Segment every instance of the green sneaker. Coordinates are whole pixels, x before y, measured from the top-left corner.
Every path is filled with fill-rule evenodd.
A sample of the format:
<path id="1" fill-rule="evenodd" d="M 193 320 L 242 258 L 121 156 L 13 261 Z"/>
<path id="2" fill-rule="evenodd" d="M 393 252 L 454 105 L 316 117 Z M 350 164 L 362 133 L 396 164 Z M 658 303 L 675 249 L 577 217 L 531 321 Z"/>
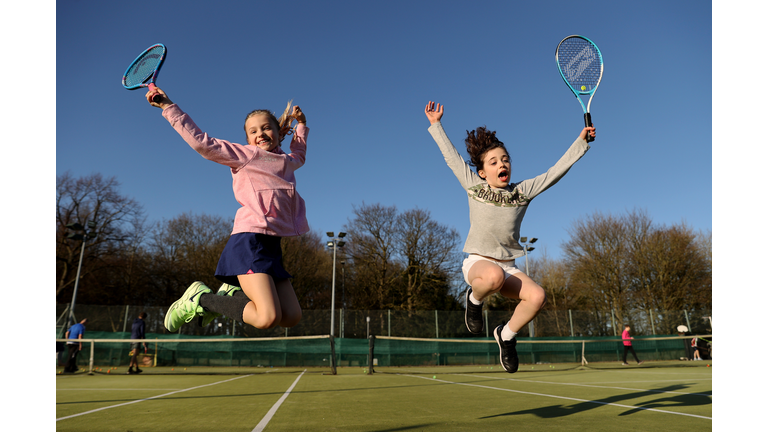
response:
<path id="1" fill-rule="evenodd" d="M 198 323 L 200 327 L 204 327 L 208 325 L 215 319 L 221 316 L 221 314 L 214 312 L 204 311 L 204 313 L 199 319 Z M 233 296 L 236 291 L 241 290 L 241 287 L 233 286 L 225 283 L 221 285 L 221 286 L 215 295 L 224 296 Z"/>
<path id="2" fill-rule="evenodd" d="M 191 321 L 196 316 L 201 316 L 206 313 L 203 308 L 199 305 L 200 295 L 213 292 L 201 282 L 197 281 L 190 285 L 181 298 L 172 304 L 165 315 L 164 324 L 166 328 L 169 332 L 177 332 L 182 325 Z"/>
<path id="3" fill-rule="evenodd" d="M 220 287 L 216 294 L 218 295 L 225 296 L 232 296 L 239 290 L 243 290 L 239 287 L 231 285 L 225 283 Z"/>

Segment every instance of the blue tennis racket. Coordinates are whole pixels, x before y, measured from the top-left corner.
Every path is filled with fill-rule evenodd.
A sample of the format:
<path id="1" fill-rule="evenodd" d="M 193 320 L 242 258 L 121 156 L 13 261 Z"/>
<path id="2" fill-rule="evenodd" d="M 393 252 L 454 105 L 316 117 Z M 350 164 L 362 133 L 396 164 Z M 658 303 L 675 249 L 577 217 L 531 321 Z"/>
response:
<path id="1" fill-rule="evenodd" d="M 560 75 L 579 101 L 584 112 L 585 127 L 592 127 L 590 108 L 592 99 L 600 83 L 603 73 L 603 60 L 600 50 L 590 39 L 576 34 L 565 38 L 559 43 L 556 49 L 555 57 Z M 590 95 L 586 106 L 580 96 Z M 595 140 L 588 135 L 587 142 Z"/>
<path id="2" fill-rule="evenodd" d="M 166 47 L 162 44 L 155 44 L 144 51 L 132 62 L 125 72 L 122 79 L 122 84 L 126 89 L 131 90 L 147 87 L 152 91 L 155 87 L 155 81 L 165 59 L 167 51 Z M 152 100 L 158 103 L 162 96 L 156 95 Z"/>

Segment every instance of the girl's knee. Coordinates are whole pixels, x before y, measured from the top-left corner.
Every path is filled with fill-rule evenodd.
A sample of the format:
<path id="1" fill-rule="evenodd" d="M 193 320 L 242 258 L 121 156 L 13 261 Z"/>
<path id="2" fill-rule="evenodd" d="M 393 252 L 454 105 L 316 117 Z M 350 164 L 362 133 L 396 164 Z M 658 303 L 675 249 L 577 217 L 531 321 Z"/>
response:
<path id="1" fill-rule="evenodd" d="M 543 288 L 539 287 L 537 289 L 531 290 L 526 299 L 529 303 L 531 305 L 535 307 L 540 310 L 544 307 L 547 301 L 546 293 Z"/>
<path id="2" fill-rule="evenodd" d="M 481 278 L 487 289 L 489 289 L 491 294 L 500 291 L 504 284 L 506 280 L 506 274 L 503 269 L 497 266 L 493 266 L 486 271 L 482 274 Z"/>
<path id="3" fill-rule="evenodd" d="M 263 310 L 258 312 L 253 323 L 248 323 L 255 327 L 261 329 L 270 329 L 281 323 L 282 317 L 280 313 L 281 312 L 268 310 Z"/>

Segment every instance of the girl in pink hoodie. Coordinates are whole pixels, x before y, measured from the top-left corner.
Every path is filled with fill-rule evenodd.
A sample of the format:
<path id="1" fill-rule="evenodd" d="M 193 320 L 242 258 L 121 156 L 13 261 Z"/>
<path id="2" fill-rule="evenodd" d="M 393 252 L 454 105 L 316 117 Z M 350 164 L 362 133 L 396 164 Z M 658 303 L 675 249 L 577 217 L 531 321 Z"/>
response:
<path id="1" fill-rule="evenodd" d="M 204 158 L 229 167 L 233 178 L 233 192 L 241 207 L 236 214 L 232 234 L 220 258 L 215 275 L 223 284 L 216 294 L 201 282 L 194 282 L 179 300 L 172 304 L 165 317 L 165 326 L 170 332 L 174 332 L 198 315 L 201 325 L 206 325 L 218 316 L 224 315 L 261 329 L 271 328 L 275 326 L 292 327 L 300 322 L 302 311 L 290 281 L 290 274 L 282 267 L 281 237 L 301 235 L 309 231 L 304 202 L 297 192 L 294 172 L 305 163 L 307 131 L 305 115 L 297 105 L 292 110 L 290 101 L 280 119 L 267 110 L 256 110 L 247 115 L 244 126 L 247 145 L 237 144 L 211 137 L 198 128 L 191 118 L 169 99 L 160 88 L 156 87 L 145 95 L 149 103 L 163 110 L 162 114 L 187 143 Z M 286 136 L 292 135 L 289 154 L 283 151 L 280 144 Z M 161 96 L 157 103 L 151 100 L 156 94 Z M 298 121 L 294 131 L 291 126 L 294 120 Z"/>

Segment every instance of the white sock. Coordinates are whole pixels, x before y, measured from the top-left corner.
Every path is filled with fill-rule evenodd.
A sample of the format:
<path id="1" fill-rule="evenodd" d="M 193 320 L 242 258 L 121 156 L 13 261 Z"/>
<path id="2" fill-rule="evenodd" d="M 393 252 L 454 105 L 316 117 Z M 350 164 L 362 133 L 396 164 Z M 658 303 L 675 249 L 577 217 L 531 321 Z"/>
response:
<path id="1" fill-rule="evenodd" d="M 501 333 L 501 339 L 504 340 L 510 340 L 514 338 L 516 336 L 517 332 L 512 331 L 509 327 L 508 325 L 504 325 L 504 326 Z"/>
<path id="2" fill-rule="evenodd" d="M 480 305 L 484 303 L 481 301 L 476 299 L 474 295 L 474 291 L 470 293 L 469 300 L 475 305 Z"/>

